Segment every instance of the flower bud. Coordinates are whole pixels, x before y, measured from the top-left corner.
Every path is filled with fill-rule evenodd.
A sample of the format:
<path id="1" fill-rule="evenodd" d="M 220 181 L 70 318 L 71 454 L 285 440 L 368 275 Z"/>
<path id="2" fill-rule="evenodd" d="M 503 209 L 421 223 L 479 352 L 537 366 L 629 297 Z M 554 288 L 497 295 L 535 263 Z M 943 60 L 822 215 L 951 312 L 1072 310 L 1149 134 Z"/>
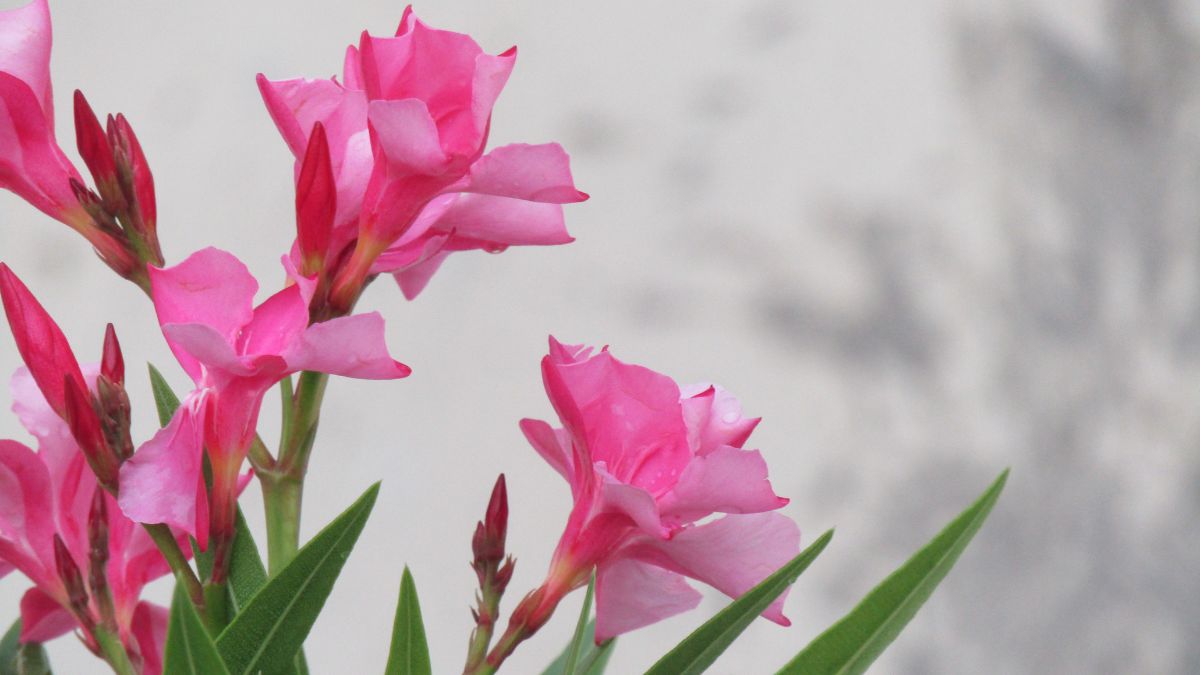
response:
<path id="1" fill-rule="evenodd" d="M 112 323 L 106 325 L 101 364 L 101 374 L 114 383 L 123 386 L 124 382 L 124 369 L 123 354 Z"/>
<path id="2" fill-rule="evenodd" d="M 67 595 L 69 605 L 72 612 L 84 627 L 86 632 L 90 634 L 95 625 L 88 606 L 88 593 L 80 569 L 60 536 L 55 533 L 53 542 L 57 575 L 64 585 Z"/>
<path id="3" fill-rule="evenodd" d="M 107 511 L 107 495 L 102 489 L 95 489 L 88 517 L 89 563 L 88 572 L 88 584 L 95 599 L 103 623 L 111 629 L 116 629 L 116 624 L 112 598 L 108 582 L 109 538 Z"/>
<path id="4" fill-rule="evenodd" d="M 309 139 L 296 185 L 295 203 L 297 223 L 297 240 L 302 259 L 300 269 L 302 275 L 313 276 L 322 271 L 329 246 L 336 212 L 336 186 L 332 168 L 330 152 L 324 127 L 319 121 L 314 126 Z"/>
<path id="5" fill-rule="evenodd" d="M 478 523 L 472 543 L 476 564 L 494 565 L 504 559 L 505 554 L 508 508 L 505 478 L 502 473 L 495 483 L 483 522 Z"/>
<path id="6" fill-rule="evenodd" d="M 76 90 L 74 96 L 74 116 L 77 146 L 80 154 L 92 175 L 107 212 L 114 215 L 123 212 L 126 206 L 125 199 L 117 180 L 117 168 L 114 160 L 113 149 L 103 128 L 81 91 Z"/>
<path id="7" fill-rule="evenodd" d="M 96 407 L 100 420 L 100 424 L 106 444 L 115 453 L 119 464 L 133 455 L 134 448 L 131 436 L 131 407 L 125 388 L 102 374 L 96 378 Z"/>
<path id="8" fill-rule="evenodd" d="M 115 494 L 118 483 L 118 473 L 120 462 L 108 445 L 91 396 L 83 390 L 69 377 L 64 377 L 63 384 L 65 410 L 62 416 L 98 480 L 106 489 Z"/>
<path id="9" fill-rule="evenodd" d="M 128 207 L 129 224 L 137 238 L 144 244 L 144 262 L 159 266 L 164 264 L 156 231 L 156 199 L 153 178 L 146 158 L 138 140 L 126 118 L 121 114 L 109 117 L 107 127 L 108 138 L 113 149 L 118 181 Z"/>

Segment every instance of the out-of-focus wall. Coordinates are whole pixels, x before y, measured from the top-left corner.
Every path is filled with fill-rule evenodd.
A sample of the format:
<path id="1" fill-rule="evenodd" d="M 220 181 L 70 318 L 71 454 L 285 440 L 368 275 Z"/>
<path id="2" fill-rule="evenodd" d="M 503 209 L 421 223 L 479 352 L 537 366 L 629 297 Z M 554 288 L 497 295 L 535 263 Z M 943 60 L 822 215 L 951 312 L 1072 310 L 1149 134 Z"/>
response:
<path id="1" fill-rule="evenodd" d="M 1200 489 L 1200 21 L 1194 4 L 1164 1 L 970 2 L 717 1 L 568 3 L 523 1 L 418 3 L 417 13 L 433 25 L 469 32 L 493 53 L 518 43 L 519 64 L 494 113 L 493 143 L 559 140 L 570 150 L 578 183 L 593 199 L 567 211 L 577 242 L 567 247 L 455 256 L 413 304 L 381 280 L 363 302 L 387 316 L 391 347 L 416 373 L 400 383 L 332 383 L 305 505 L 308 536 L 381 476 L 383 495 L 307 647 L 314 673 L 381 671 L 401 566 L 410 564 L 420 587 L 437 672 L 456 672 L 470 627 L 469 537 L 496 473 L 507 472 L 512 503 L 510 544 L 519 561 L 508 607 L 542 575 L 568 508 L 568 490 L 523 441 L 515 423 L 523 416 L 551 417 L 536 367 L 550 331 L 565 340 L 611 344 L 618 355 L 690 381 L 720 381 L 765 420 L 754 436 L 807 539 L 837 525 L 835 542 L 795 587 L 788 604 L 792 629 L 757 623 L 711 672 L 737 674 L 773 671 L 926 539 L 1006 465 L 1014 469 L 1006 495 L 953 574 L 874 670 L 881 673 L 1190 672 L 1200 661 Z M 269 289 L 282 280 L 277 260 L 292 240 L 292 161 L 259 101 L 253 77 L 328 76 L 340 69 L 342 50 L 365 27 L 379 34 L 394 28 L 404 5 L 376 0 L 171 3 L 52 1 L 59 136 L 71 147 L 70 91 L 81 87 L 98 111 L 123 111 L 132 120 L 155 170 L 164 251 L 171 262 L 209 244 L 242 256 Z M 82 357 L 98 356 L 104 323 L 117 322 L 133 375 L 136 433 L 145 439 L 153 429 L 152 402 L 137 364 L 153 360 L 180 389 L 186 382 L 164 346 L 145 298 L 94 260 L 81 240 L 9 194 L 0 195 L 0 252 L 61 322 Z M 710 593 L 699 610 L 620 639 L 611 672 L 637 672 L 724 602 Z M 508 670 L 536 673 L 566 641 L 579 604 L 575 596 L 549 628 L 519 649 Z M 50 647 L 60 673 L 101 672 L 76 641 L 65 637 Z M 0 584 L 0 620 L 13 615 L 25 583 L 16 574 Z M 0 333 L 0 373 L 19 365 L 11 340 Z M 12 416 L 1 416 L 0 436 L 25 438 Z M 262 522 L 256 487 L 243 500 L 252 521 Z M 267 403 L 263 436 L 276 434 L 275 405 Z"/>

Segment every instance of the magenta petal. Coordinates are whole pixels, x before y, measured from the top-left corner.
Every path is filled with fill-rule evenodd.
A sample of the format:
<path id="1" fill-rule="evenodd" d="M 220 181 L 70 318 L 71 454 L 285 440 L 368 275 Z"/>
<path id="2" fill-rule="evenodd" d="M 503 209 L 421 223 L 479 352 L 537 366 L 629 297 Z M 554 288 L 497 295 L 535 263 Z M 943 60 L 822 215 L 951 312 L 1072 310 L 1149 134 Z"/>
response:
<path id="1" fill-rule="evenodd" d="M 767 475 L 767 465 L 758 451 L 748 451 L 727 446 L 716 450 L 705 456 L 695 456 L 684 470 L 674 488 L 659 500 L 662 513 L 676 516 L 685 522 L 695 521 L 714 513 L 756 513 L 782 508 L 788 501 L 775 495 Z"/>
<path id="2" fill-rule="evenodd" d="M 512 144 L 497 148 L 486 154 L 473 164 L 467 177 L 460 183 L 452 187 L 452 191 L 471 192 L 532 201 L 554 203 L 571 203 L 586 200 L 588 195 L 575 189 L 569 166 L 569 157 L 558 143 L 539 144 Z"/>
<path id="3" fill-rule="evenodd" d="M 279 354 L 303 333 L 309 322 L 308 301 L 301 286 L 297 284 L 288 287 L 274 294 L 255 309 L 252 321 L 242 329 L 238 346 L 239 353 L 251 355 L 264 354 Z"/>
<path id="4" fill-rule="evenodd" d="M 130 626 L 131 635 L 144 662 L 143 675 L 161 675 L 163 666 L 163 655 L 168 625 L 168 609 L 148 602 L 140 602 L 135 609 Z"/>
<path id="5" fill-rule="evenodd" d="M 698 605 L 702 597 L 700 593 L 687 584 L 681 575 L 634 559 L 623 558 L 598 566 L 596 585 L 596 621 L 595 638 L 598 643 L 616 636 L 654 623 L 694 608 Z"/>
<path id="6" fill-rule="evenodd" d="M 384 320 L 378 312 L 373 312 L 334 319 L 312 325 L 292 349 L 283 355 L 291 370 L 308 370 L 364 379 L 393 379 L 405 377 L 412 372 L 407 366 L 391 358 L 388 352 L 384 332 Z"/>
<path id="7" fill-rule="evenodd" d="M 36 642 L 46 642 L 69 632 L 77 626 L 75 618 L 54 599 L 38 588 L 29 588 L 20 601 L 20 608 L 22 627 L 19 639 L 21 643 Z"/>
<path id="8" fill-rule="evenodd" d="M 193 535 L 197 535 L 197 493 L 201 485 L 201 463 L 202 453 L 201 426 L 197 417 L 202 414 L 202 404 L 194 398 L 189 398 L 176 412 L 167 426 L 157 432 L 153 438 L 142 445 L 121 468 L 119 502 L 121 510 L 132 520 L 143 523 L 164 523 Z"/>
<path id="9" fill-rule="evenodd" d="M 244 359 L 236 353 L 229 341 L 209 325 L 197 323 L 164 324 L 161 330 L 177 356 L 184 354 L 197 364 L 201 364 L 211 369 L 217 369 L 229 375 L 239 377 L 248 377 L 257 373 L 252 359 Z"/>
<path id="10" fill-rule="evenodd" d="M 706 524 L 683 530 L 668 541 L 648 542 L 644 548 L 663 556 L 637 554 L 643 558 L 705 583 L 735 599 L 764 579 L 799 553 L 800 531 L 792 520 L 776 512 L 743 515 L 730 515 Z M 765 618 L 785 626 L 791 624 L 781 612 L 788 591 L 784 591 L 762 614 Z"/>

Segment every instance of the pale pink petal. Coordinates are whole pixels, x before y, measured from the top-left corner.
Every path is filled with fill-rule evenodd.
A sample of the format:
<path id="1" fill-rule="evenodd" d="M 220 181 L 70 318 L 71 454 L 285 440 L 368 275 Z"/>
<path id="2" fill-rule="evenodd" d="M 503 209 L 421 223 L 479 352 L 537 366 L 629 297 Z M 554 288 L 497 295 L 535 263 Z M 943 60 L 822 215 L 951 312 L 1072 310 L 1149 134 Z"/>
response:
<path id="1" fill-rule="evenodd" d="M 178 265 L 163 269 L 149 268 L 154 303 L 160 325 L 177 324 L 202 324 L 210 327 L 228 343 L 232 344 L 240 331 L 253 317 L 253 303 L 258 284 L 244 264 L 231 254 L 214 248 L 207 248 L 194 253 Z M 172 344 L 172 350 L 186 371 L 195 379 L 199 380 L 199 368 L 194 358 Z"/>
<path id="2" fill-rule="evenodd" d="M 694 457 L 684 470 L 673 488 L 658 501 L 663 515 L 674 515 L 684 522 L 693 522 L 714 513 L 756 513 L 778 509 L 786 505 L 789 500 L 776 496 L 768 479 L 767 465 L 758 451 L 751 451 L 725 446 L 706 455 Z"/>
<path id="3" fill-rule="evenodd" d="M 147 602 L 140 602 L 137 606 L 131 622 L 130 632 L 144 663 L 142 675 L 158 675 L 162 673 L 163 664 L 162 660 L 168 626 L 169 613 L 166 608 Z"/>
<path id="4" fill-rule="evenodd" d="M 19 443 L 0 439 L 0 556 L 20 569 L 36 583 L 47 583 L 47 578 L 42 571 L 54 569 L 53 537 L 56 532 L 50 478 L 45 466 L 33 451 Z"/>
<path id="5" fill-rule="evenodd" d="M 642 559 L 703 582 L 736 599 L 771 574 L 799 553 L 800 531 L 792 520 L 776 512 L 742 515 L 729 515 L 709 523 L 681 531 L 668 541 L 646 541 L 635 554 Z M 788 591 L 784 591 L 763 613 L 764 617 L 782 625 L 791 625 L 781 611 Z"/>
<path id="6" fill-rule="evenodd" d="M 554 429 L 544 421 L 532 419 L 522 419 L 519 425 L 526 438 L 533 447 L 552 468 L 565 478 L 574 490 L 574 473 L 569 445 L 570 441 L 569 437 L 562 429 Z"/>
<path id="7" fill-rule="evenodd" d="M 383 318 L 378 312 L 338 318 L 312 325 L 284 356 L 291 370 L 308 370 L 364 379 L 392 379 L 406 377 L 412 371 L 406 366 L 390 357 L 386 344 Z"/>
<path id="8" fill-rule="evenodd" d="M 596 620 L 595 639 L 598 643 L 692 609 L 698 605 L 702 597 L 700 593 L 688 585 L 682 575 L 629 558 L 620 558 L 615 561 L 602 564 L 598 567 L 595 592 L 596 600 Z"/>
<path id="9" fill-rule="evenodd" d="M 514 245 L 560 245 L 575 241 L 566 230 L 562 208 L 559 204 L 535 202 L 480 194 L 460 193 L 434 224 L 436 230 L 453 234 L 451 248 L 458 250 L 475 248 L 495 250 Z"/>
<path id="10" fill-rule="evenodd" d="M 428 284 L 434 274 L 449 255 L 449 252 L 442 251 L 414 265 L 395 274 L 396 279 L 406 299 L 411 300 L 415 299 Z"/>
<path id="11" fill-rule="evenodd" d="M 203 402 L 195 398 L 189 398 L 178 409 L 168 425 L 157 432 L 153 438 L 142 445 L 122 467 L 120 473 L 119 505 L 128 518 L 140 523 L 164 523 L 195 536 L 198 532 L 197 501 L 203 497 L 201 466 L 202 452 L 201 425 L 197 417 L 203 414 Z"/>
<path id="12" fill-rule="evenodd" d="M 558 143 L 549 143 L 540 145 L 520 144 L 511 144 L 494 149 L 475 162 L 465 178 L 449 190 L 469 192 L 541 202 L 556 203 L 571 203 L 586 200 L 588 195 L 575 189 L 569 166 L 569 157 Z"/>
<path id="13" fill-rule="evenodd" d="M 439 143 L 437 127 L 425 103 L 419 99 L 409 98 L 395 101 L 374 100 L 369 103 L 368 116 L 373 142 L 381 151 L 389 166 L 390 171 L 400 174 L 436 174 L 443 170 L 448 160 Z"/>
<path id="14" fill-rule="evenodd" d="M 34 0 L 20 7 L 0 12 L 0 72 L 5 72 L 26 83 L 39 100 L 45 118 L 50 121 L 51 137 L 53 124 L 52 91 L 49 67 L 52 37 L 50 14 L 47 0 Z"/>
<path id="15" fill-rule="evenodd" d="M 475 133 L 486 134 L 490 121 L 492 110 L 514 67 L 518 49 L 515 46 L 498 55 L 482 53 L 475 57 L 475 70 L 472 81 L 471 106 L 471 120 Z"/>
<path id="16" fill-rule="evenodd" d="M 739 401 L 726 390 L 714 385 L 693 385 L 681 388 L 683 397 L 681 403 L 683 414 L 689 430 L 689 438 L 693 451 L 700 455 L 705 455 L 723 446 L 742 447 L 762 418 L 744 418 Z"/>
<path id="17" fill-rule="evenodd" d="M 620 514 L 629 518 L 637 527 L 650 536 L 664 538 L 669 535 L 669 529 L 662 523 L 657 505 L 653 496 L 643 488 L 621 482 L 606 472 L 602 462 L 597 462 L 596 471 L 599 478 L 599 493 L 595 505 L 592 510 L 592 514 Z"/>
<path id="18" fill-rule="evenodd" d="M 230 376 L 248 377 L 256 373 L 257 369 L 251 359 L 245 359 L 237 353 L 227 339 L 209 325 L 197 323 L 164 324 L 161 330 L 182 364 L 184 355 L 195 364 L 201 364 L 211 369 L 218 369 Z"/>
<path id="19" fill-rule="evenodd" d="M 74 617 L 54 599 L 36 587 L 27 590 L 20 601 L 21 625 L 20 643 L 34 642 L 39 643 L 46 642 L 69 632 L 78 625 Z"/>

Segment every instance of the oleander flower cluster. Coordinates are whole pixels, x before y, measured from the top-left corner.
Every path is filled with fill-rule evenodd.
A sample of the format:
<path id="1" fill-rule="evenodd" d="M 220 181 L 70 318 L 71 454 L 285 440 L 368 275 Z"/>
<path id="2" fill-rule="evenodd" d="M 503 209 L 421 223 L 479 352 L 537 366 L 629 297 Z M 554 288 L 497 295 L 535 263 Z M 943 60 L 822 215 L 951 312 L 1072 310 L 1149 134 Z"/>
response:
<path id="1" fill-rule="evenodd" d="M 563 206 L 588 199 L 575 185 L 567 152 L 556 143 L 489 145 L 492 111 L 517 61 L 516 47 L 491 55 L 467 35 L 429 27 L 406 8 L 393 35 L 364 34 L 345 51 L 341 78 L 256 79 L 267 112 L 294 158 L 295 222 L 278 228 L 281 268 L 257 277 L 284 280 L 266 289 L 235 253 L 206 247 L 174 262 L 162 254 L 154 183 L 148 157 L 124 114 L 99 119 L 79 90 L 72 97 L 75 145 L 85 176 L 56 139 L 50 70 L 51 26 L 48 0 L 0 13 L 0 185 L 83 236 L 103 263 L 144 292 L 164 340 L 193 387 L 177 395 L 151 365 L 152 400 L 134 399 L 126 389 L 125 357 L 112 324 L 100 335 L 67 336 L 19 276 L 30 271 L 11 247 L 0 262 L 0 297 L 22 367 L 11 377 L 12 409 L 32 441 L 0 440 L 0 575 L 18 573 L 28 581 L 10 637 L 0 641 L 0 671 L 33 672 L 43 643 L 70 632 L 118 674 L 307 672 L 302 646 L 375 500 L 378 484 L 306 544 L 299 539 L 303 491 L 322 477 L 308 472 L 329 377 L 400 381 L 411 373 L 387 348 L 384 316 L 403 299 L 414 301 L 453 252 L 570 244 Z M 736 397 L 716 384 L 680 385 L 666 375 L 617 359 L 609 349 L 564 344 L 551 337 L 540 375 L 556 422 L 522 419 L 518 430 L 568 487 L 572 505 L 544 578 L 505 614 L 500 603 L 513 577 L 507 484 L 502 474 L 469 544 L 478 586 L 463 673 L 493 673 L 549 620 L 568 593 L 588 588 L 578 630 L 555 672 L 600 672 L 616 637 L 694 608 L 702 598 L 693 581 L 735 598 L 742 628 L 757 613 L 782 626 L 787 588 L 811 558 L 800 554 L 800 533 L 770 481 L 764 455 L 747 445 L 760 419 L 744 415 Z M 387 673 L 430 672 L 412 575 L 397 562 L 401 596 Z M 260 482 L 266 521 L 266 551 L 259 550 L 239 510 L 239 499 L 250 480 Z M 282 437 L 273 448 L 257 433 L 265 396 L 275 388 L 283 396 Z M 141 598 L 147 583 L 172 574 L 176 590 L 170 609 Z M 393 276 L 401 294 L 386 289 L 373 296 L 384 312 L 361 309 L 367 287 L 383 274 Z M 162 428 L 146 434 L 130 423 L 134 406 L 154 408 Z M 78 361 L 74 347 L 92 340 L 94 361 Z"/>

